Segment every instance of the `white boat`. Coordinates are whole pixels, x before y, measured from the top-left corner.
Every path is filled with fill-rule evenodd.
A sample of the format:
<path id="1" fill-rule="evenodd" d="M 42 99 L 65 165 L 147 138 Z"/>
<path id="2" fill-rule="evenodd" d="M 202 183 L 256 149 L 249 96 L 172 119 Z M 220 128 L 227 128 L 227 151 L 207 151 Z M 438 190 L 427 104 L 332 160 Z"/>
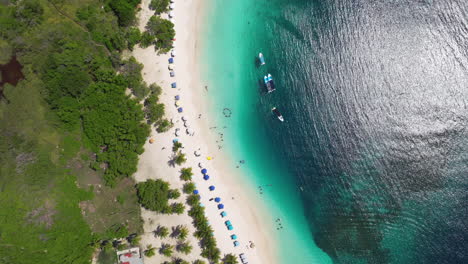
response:
<path id="1" fill-rule="evenodd" d="M 281 122 L 284 122 L 284 119 L 282 115 L 276 107 L 274 107 L 273 109 L 272 107 L 272 111 L 277 117 Z"/>
<path id="2" fill-rule="evenodd" d="M 269 74 L 264 76 L 264 82 L 267 89 L 268 93 L 270 93 L 274 91 L 275 91 L 275 85 L 272 78 L 271 74 Z"/>
<path id="3" fill-rule="evenodd" d="M 259 56 L 260 64 L 261 65 L 265 65 L 265 61 L 264 57 L 262 53 L 259 53 L 258 58 Z"/>

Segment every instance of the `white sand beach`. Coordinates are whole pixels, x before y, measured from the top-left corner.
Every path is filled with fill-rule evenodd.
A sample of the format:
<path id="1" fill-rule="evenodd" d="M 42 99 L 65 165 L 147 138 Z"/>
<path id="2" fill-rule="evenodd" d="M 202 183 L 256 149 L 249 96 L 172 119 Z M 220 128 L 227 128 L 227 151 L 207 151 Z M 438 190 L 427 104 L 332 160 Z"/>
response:
<path id="1" fill-rule="evenodd" d="M 232 253 L 238 256 L 241 252 L 247 256 L 249 263 L 263 263 L 272 264 L 276 263 L 275 236 L 266 230 L 273 230 L 271 221 L 260 203 L 255 200 L 255 188 L 246 185 L 241 180 L 228 154 L 218 150 L 215 140 L 218 134 L 208 128 L 216 124 L 211 118 L 207 108 L 208 92 L 205 88 L 205 84 L 201 82 L 199 70 L 202 66 L 200 56 L 200 30 L 203 17 L 205 3 L 201 0 L 175 0 L 174 14 L 176 34 L 175 48 L 176 52 L 174 67 L 176 77 L 170 77 L 168 67 L 169 54 L 157 56 L 153 46 L 144 49 L 137 47 L 132 54 L 143 66 L 144 79 L 148 84 L 157 83 L 164 89 L 160 100 L 166 105 L 166 116 L 174 121 L 175 125 L 169 132 L 158 134 L 153 128 L 151 136 L 156 141 L 152 144 L 146 142 L 145 151 L 141 156 L 135 178 L 137 182 L 159 178 L 169 182 L 172 188 L 181 188 L 184 182 L 179 179 L 181 167 L 192 167 L 194 172 L 193 180 L 196 184 L 201 196 L 201 201 L 206 208 L 206 213 L 222 254 Z M 142 217 L 145 231 L 141 243 L 143 248 L 150 244 L 159 249 L 162 240 L 152 234 L 158 225 L 170 227 L 181 224 L 189 227 L 191 233 L 188 239 L 195 249 L 188 256 L 177 253 L 173 255 L 189 261 L 201 258 L 197 239 L 193 237 L 193 228 L 191 219 L 186 212 L 181 215 L 163 215 L 142 209 Z M 179 141 L 184 145 L 183 151 L 187 156 L 187 162 L 182 166 L 170 167 L 168 162 L 172 153 L 172 144 L 177 127 L 180 131 Z M 142 31 L 153 12 L 148 8 L 149 0 L 143 0 L 141 5 L 142 9 L 139 13 L 139 26 Z M 220 196 L 228 216 L 222 218 L 215 202 L 208 199 Z M 169 259 L 157 253 L 154 257 L 144 259 L 146 264 L 159 263 Z M 199 162 L 203 164 L 211 178 L 205 182 L 198 166 Z M 179 94 L 183 113 L 177 113 L 174 97 Z M 188 119 L 189 126 L 194 132 L 193 136 L 187 134 L 182 117 Z M 230 220 L 235 229 L 229 232 L 224 224 L 225 220 Z M 231 234 L 236 234 L 240 245 L 234 248 Z M 182 194 L 178 201 L 185 203 L 186 194 Z M 177 240 L 165 239 L 163 241 L 174 245 Z M 202 153 L 198 158 L 194 154 L 196 149 Z M 171 82 L 177 82 L 177 88 L 171 88 Z M 210 184 L 217 188 L 213 191 L 209 191 Z M 249 247 L 251 241 L 256 247 Z M 213 160 L 206 160 L 209 155 Z"/>

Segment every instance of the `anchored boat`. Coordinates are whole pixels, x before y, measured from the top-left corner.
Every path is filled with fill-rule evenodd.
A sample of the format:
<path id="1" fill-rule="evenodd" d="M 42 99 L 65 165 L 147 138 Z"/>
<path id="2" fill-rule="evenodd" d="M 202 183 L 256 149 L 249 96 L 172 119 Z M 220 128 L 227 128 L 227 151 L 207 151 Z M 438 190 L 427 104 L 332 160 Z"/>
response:
<path id="1" fill-rule="evenodd" d="M 267 74 L 269 75 L 264 76 L 264 82 L 266 87 L 268 91 L 268 93 L 270 93 L 274 91 L 275 91 L 275 85 L 272 78 L 271 74 Z"/>
<path id="2" fill-rule="evenodd" d="M 259 53 L 258 58 L 259 56 L 260 64 L 261 65 L 265 65 L 265 61 L 264 57 L 262 53 Z"/>
<path id="3" fill-rule="evenodd" d="M 284 122 L 284 119 L 282 115 L 276 107 L 274 107 L 273 109 L 272 107 L 272 111 L 277 117 L 281 122 Z"/>

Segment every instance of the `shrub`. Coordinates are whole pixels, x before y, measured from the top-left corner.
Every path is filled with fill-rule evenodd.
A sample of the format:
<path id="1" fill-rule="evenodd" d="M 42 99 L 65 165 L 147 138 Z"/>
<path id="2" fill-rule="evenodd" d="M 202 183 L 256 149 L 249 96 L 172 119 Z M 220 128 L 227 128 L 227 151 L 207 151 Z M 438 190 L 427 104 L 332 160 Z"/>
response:
<path id="1" fill-rule="evenodd" d="M 169 120 L 165 119 L 163 119 L 157 124 L 158 126 L 156 130 L 159 133 L 167 132 L 169 129 L 173 127 L 173 125 Z"/>
<path id="2" fill-rule="evenodd" d="M 131 27 L 127 32 L 126 36 L 127 42 L 127 46 L 129 50 L 133 50 L 134 46 L 140 42 L 142 37 L 142 35 L 140 31 L 137 27 Z"/>
<path id="3" fill-rule="evenodd" d="M 173 40 L 175 36 L 174 24 L 168 20 L 160 18 L 160 17 L 155 15 L 151 17 L 146 26 L 146 31 L 150 36 L 154 37 L 153 42 L 155 45 L 155 49 L 162 53 L 166 53 L 172 48 Z M 149 36 L 147 40 L 150 40 Z"/>
<path id="4" fill-rule="evenodd" d="M 141 205 L 146 209 L 158 212 L 165 213 L 171 213 L 171 209 L 168 204 L 168 200 L 174 197 L 180 196 L 180 192 L 177 190 L 169 190 L 169 183 L 165 182 L 160 179 L 152 180 L 151 179 L 144 182 L 138 183 L 136 187 L 137 189 L 138 200 Z"/>
<path id="5" fill-rule="evenodd" d="M 154 10 L 156 15 L 157 13 L 158 15 L 168 10 L 169 4 L 169 0 L 151 0 L 150 5 L 149 4 L 150 9 Z"/>
<path id="6" fill-rule="evenodd" d="M 157 122 L 161 120 L 164 116 L 165 112 L 165 108 L 164 104 L 162 104 L 158 103 L 158 97 L 156 94 L 152 93 L 151 95 L 147 97 L 144 103 L 145 109 L 146 118 L 147 118 L 149 124 L 152 124 Z"/>

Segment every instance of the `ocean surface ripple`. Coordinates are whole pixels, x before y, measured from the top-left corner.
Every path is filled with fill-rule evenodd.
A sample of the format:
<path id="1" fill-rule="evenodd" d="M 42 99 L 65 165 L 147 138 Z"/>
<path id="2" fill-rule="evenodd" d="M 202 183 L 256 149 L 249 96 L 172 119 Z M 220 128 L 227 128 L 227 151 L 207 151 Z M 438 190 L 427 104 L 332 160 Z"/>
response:
<path id="1" fill-rule="evenodd" d="M 400 0 L 294 0 L 273 0 L 276 10 L 258 14 L 266 17 L 265 40 L 268 68 L 277 81 L 277 91 L 271 96 L 262 96 L 256 108 L 265 110 L 276 104 L 287 120 L 281 127 L 274 118 L 266 118 L 265 125 L 276 149 L 284 158 L 296 177 L 297 185 L 303 188 L 302 197 L 315 242 L 338 263 L 468 263 L 468 0 L 424 0 L 420 1 Z"/>

